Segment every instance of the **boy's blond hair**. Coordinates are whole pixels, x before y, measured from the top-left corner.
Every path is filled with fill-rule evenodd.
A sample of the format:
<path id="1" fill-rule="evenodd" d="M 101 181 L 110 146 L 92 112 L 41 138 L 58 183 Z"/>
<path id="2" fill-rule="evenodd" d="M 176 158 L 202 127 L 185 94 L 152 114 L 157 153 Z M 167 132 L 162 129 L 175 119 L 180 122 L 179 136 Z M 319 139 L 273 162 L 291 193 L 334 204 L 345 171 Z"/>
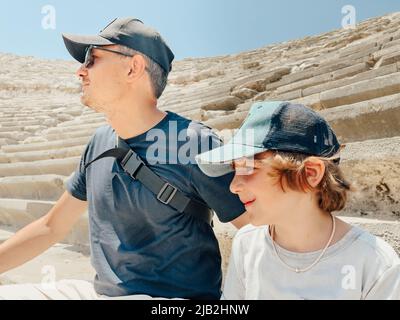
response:
<path id="1" fill-rule="evenodd" d="M 276 178 L 283 191 L 285 192 L 285 187 L 295 191 L 307 192 L 310 191 L 317 191 L 318 207 L 327 212 L 341 211 L 346 205 L 348 192 L 353 190 L 351 184 L 345 180 L 343 173 L 339 166 L 335 161 L 336 157 L 326 158 L 320 157 L 316 157 L 324 162 L 325 166 L 325 172 L 323 178 L 317 187 L 312 187 L 308 182 L 305 168 L 305 164 L 310 155 L 308 155 L 292 152 L 275 151 L 274 155 L 266 160 L 271 167 L 269 174 L 272 178 Z M 265 160 L 260 160 L 264 162 Z"/>

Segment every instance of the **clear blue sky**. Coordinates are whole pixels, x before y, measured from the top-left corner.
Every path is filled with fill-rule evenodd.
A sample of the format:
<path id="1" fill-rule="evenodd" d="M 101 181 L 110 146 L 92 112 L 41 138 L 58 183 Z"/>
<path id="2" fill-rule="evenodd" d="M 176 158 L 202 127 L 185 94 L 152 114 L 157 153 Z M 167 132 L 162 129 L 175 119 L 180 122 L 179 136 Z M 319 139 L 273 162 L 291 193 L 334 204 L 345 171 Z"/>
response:
<path id="1" fill-rule="evenodd" d="M 65 49 L 61 37 L 61 33 L 96 34 L 114 18 L 131 16 L 139 18 L 159 31 L 167 41 L 174 52 L 178 61 L 187 57 L 199 57 L 231 54 L 253 49 L 271 44 L 318 34 L 340 28 L 343 15 L 341 10 L 344 5 L 351 4 L 356 8 L 357 22 L 369 18 L 400 10 L 400 0 L 275 0 L 146 0 L 142 1 L 132 0 L 114 0 L 110 1 L 98 0 L 11 0 L 1 2 L 0 21 L 0 52 L 9 52 L 21 55 L 28 55 L 46 58 L 71 59 Z M 43 15 L 41 11 L 44 5 L 53 5 L 56 11 L 56 30 L 43 30 L 42 25 Z"/>

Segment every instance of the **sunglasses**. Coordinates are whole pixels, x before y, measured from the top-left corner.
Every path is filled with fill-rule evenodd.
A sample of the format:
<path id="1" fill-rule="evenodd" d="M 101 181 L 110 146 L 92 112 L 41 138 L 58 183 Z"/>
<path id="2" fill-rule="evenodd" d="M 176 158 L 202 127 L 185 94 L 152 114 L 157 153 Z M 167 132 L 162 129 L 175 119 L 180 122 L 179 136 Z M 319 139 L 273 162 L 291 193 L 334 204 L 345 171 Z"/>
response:
<path id="1" fill-rule="evenodd" d="M 95 49 L 109 52 L 117 54 L 128 57 L 133 57 L 133 55 L 127 54 L 122 52 L 109 49 L 99 46 L 91 45 L 87 48 L 86 52 L 84 64 L 83 64 L 85 68 L 89 68 L 93 66 L 95 60 L 93 56 L 93 49 Z"/>

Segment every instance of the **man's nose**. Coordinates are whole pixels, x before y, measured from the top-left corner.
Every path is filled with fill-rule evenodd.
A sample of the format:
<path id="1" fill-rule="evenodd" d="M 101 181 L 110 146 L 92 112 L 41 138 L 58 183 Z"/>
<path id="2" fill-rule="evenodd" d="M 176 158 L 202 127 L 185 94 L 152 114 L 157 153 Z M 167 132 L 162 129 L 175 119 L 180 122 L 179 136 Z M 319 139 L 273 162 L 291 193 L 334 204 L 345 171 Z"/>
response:
<path id="1" fill-rule="evenodd" d="M 78 78 L 82 78 L 86 76 L 87 76 L 88 72 L 87 73 L 87 68 L 82 64 L 78 70 L 77 69 L 76 74 Z"/>

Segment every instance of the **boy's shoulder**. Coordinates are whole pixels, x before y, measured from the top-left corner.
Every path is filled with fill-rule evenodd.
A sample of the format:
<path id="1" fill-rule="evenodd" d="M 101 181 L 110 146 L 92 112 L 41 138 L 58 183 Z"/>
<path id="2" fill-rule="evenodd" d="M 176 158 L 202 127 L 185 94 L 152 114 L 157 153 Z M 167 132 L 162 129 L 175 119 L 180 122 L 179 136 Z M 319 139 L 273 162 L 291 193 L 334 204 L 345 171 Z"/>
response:
<path id="1" fill-rule="evenodd" d="M 241 230 L 238 230 L 234 238 L 234 242 L 239 243 L 245 243 L 252 242 L 256 238 L 264 238 L 266 235 L 266 231 L 267 233 L 268 226 L 256 226 L 249 224 L 239 229 Z"/>
<path id="2" fill-rule="evenodd" d="M 358 238 L 357 236 L 356 244 L 361 253 L 377 265 L 379 264 L 383 267 L 389 268 L 396 264 L 400 264 L 400 260 L 398 255 L 392 246 L 386 241 L 382 238 L 374 235 L 367 231 L 361 228 L 357 227 L 352 227 L 360 230 Z"/>

